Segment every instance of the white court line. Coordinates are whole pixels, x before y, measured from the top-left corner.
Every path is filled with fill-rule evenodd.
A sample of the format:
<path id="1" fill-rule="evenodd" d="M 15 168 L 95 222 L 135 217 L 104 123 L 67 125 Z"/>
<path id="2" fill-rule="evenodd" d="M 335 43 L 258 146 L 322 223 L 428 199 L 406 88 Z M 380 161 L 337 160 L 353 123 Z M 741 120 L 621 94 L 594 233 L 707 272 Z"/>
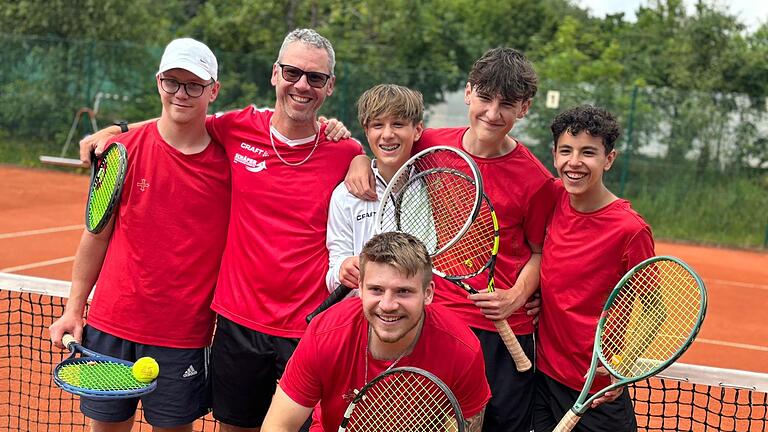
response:
<path id="1" fill-rule="evenodd" d="M 697 343 L 701 343 L 742 349 L 751 350 L 755 351 L 768 352 L 768 347 L 766 346 L 747 344 L 731 342 L 702 338 L 698 338 L 694 341 Z"/>
<path id="2" fill-rule="evenodd" d="M 722 280 L 714 279 L 710 279 L 704 278 L 705 284 L 713 283 L 714 284 L 732 286 L 742 288 L 750 288 L 764 290 L 768 291 L 768 285 L 762 284 L 748 283 L 733 281 Z"/>
<path id="3" fill-rule="evenodd" d="M 18 271 L 26 270 L 36 268 L 74 261 L 75 256 L 69 256 L 71 257 L 66 257 L 33 263 L 0 269 L 0 272 L 11 273 Z"/>
<path id="4" fill-rule="evenodd" d="M 51 233 L 63 232 L 67 231 L 80 230 L 84 228 L 83 223 L 78 225 L 73 225 L 42 229 L 22 231 L 7 233 L 0 234 L 0 239 L 16 238 L 20 237 Z"/>

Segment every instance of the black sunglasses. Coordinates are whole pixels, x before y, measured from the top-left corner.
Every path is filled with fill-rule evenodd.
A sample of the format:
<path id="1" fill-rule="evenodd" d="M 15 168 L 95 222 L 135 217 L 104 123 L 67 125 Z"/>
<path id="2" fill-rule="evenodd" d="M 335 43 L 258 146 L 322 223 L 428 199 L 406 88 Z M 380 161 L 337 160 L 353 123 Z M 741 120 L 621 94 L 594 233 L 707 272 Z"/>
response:
<path id="1" fill-rule="evenodd" d="M 205 85 L 193 82 L 181 82 L 174 79 L 161 77 L 160 79 L 161 87 L 166 93 L 173 94 L 177 93 L 181 87 L 184 87 L 186 94 L 192 98 L 197 98 L 202 95 L 206 87 L 213 85 L 216 82 L 213 80 Z"/>
<path id="2" fill-rule="evenodd" d="M 297 67 L 290 65 L 278 63 L 278 65 L 282 71 L 282 77 L 287 81 L 294 83 L 299 81 L 303 75 L 307 75 L 307 81 L 310 86 L 316 88 L 321 88 L 325 86 L 331 75 L 320 72 L 311 71 L 307 72 Z"/>

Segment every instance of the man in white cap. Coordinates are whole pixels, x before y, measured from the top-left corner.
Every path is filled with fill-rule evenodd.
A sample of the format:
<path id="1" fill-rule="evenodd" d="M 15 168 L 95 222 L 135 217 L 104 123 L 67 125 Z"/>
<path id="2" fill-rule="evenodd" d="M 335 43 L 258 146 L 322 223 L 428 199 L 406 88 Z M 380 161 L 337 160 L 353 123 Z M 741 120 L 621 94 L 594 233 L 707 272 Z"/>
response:
<path id="1" fill-rule="evenodd" d="M 341 139 L 318 121 L 318 112 L 327 97 L 332 95 L 335 83 L 335 53 L 330 42 L 312 29 L 296 29 L 286 35 L 272 68 L 271 83 L 275 88 L 275 110 L 250 107 L 207 118 L 207 131 L 221 143 L 226 151 L 232 176 L 232 208 L 227 241 L 212 307 L 218 318 L 212 353 L 213 416 L 220 422 L 222 432 L 259 431 L 276 388 L 276 384 L 307 325 L 304 318 L 327 297 L 324 278 L 327 271 L 328 253 L 325 244 L 329 201 L 334 188 L 342 180 L 351 160 L 363 153 L 359 141 Z M 80 143 L 81 159 L 86 161 L 92 148 L 115 129 L 111 126 Z"/>
<path id="2" fill-rule="evenodd" d="M 91 350 L 132 361 L 145 356 L 156 358 L 160 369 L 156 390 L 141 398 L 145 418 L 156 431 L 191 431 L 193 421 L 208 412 L 209 392 L 206 382 L 208 352 L 214 328 L 214 314 L 210 306 L 225 243 L 230 204 L 230 173 L 228 160 L 223 147 L 212 140 L 204 127 L 208 106 L 218 96 L 217 61 L 208 46 L 192 39 L 176 39 L 166 47 L 156 77 L 162 108 L 160 118 L 109 139 L 124 144 L 128 152 L 129 167 L 119 206 L 108 226 L 99 235 L 84 231 L 74 262 L 71 293 L 63 315 L 49 327 L 52 342 L 60 348 L 63 333 L 69 333 Z M 131 431 L 139 399 L 103 400 L 82 397 L 80 410 L 92 420 L 92 430 L 96 432 Z M 83 316 L 87 299 L 96 282 L 98 286 L 89 308 L 87 325 L 83 326 Z"/>

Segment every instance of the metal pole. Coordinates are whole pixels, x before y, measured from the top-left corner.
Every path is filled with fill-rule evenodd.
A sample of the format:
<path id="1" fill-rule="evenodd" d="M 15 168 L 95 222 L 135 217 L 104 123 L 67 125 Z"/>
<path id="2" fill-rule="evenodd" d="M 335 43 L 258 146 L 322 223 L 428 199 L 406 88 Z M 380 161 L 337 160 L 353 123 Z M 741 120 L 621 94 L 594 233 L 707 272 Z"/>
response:
<path id="1" fill-rule="evenodd" d="M 625 188 L 628 176 L 629 169 L 629 165 L 633 147 L 633 141 L 634 121 L 636 110 L 636 104 L 638 92 L 638 85 L 635 84 L 632 92 L 630 110 L 628 118 L 627 134 L 624 161 L 620 181 L 619 197 L 624 197 Z"/>

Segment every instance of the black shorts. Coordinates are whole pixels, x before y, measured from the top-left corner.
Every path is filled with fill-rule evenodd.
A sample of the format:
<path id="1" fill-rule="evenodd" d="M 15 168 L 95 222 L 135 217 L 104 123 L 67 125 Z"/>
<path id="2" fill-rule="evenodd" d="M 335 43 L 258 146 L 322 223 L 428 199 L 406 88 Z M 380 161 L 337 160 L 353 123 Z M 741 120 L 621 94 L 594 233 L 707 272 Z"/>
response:
<path id="1" fill-rule="evenodd" d="M 132 361 L 145 356 L 153 357 L 160 365 L 160 373 L 157 379 L 157 388 L 152 392 L 137 398 L 111 400 L 82 397 L 80 407 L 83 414 L 94 420 L 105 422 L 121 422 L 130 419 L 135 413 L 139 400 L 141 400 L 144 416 L 147 422 L 156 427 L 177 427 L 191 423 L 208 412 L 210 404 L 210 390 L 208 380 L 208 348 L 192 349 L 181 349 L 139 344 L 116 337 L 86 325 L 83 335 L 83 346 L 103 354 Z"/>
<path id="2" fill-rule="evenodd" d="M 518 372 L 514 362 L 501 338 L 497 332 L 476 329 L 472 329 L 480 341 L 484 357 L 487 377 L 491 390 L 492 396 L 486 408 L 483 428 L 483 432 L 530 432 L 531 426 L 535 386 L 533 370 Z M 529 359 L 534 363 L 535 343 L 534 334 L 516 336 Z"/>
<path id="3" fill-rule="evenodd" d="M 536 372 L 536 393 L 534 405 L 534 431 L 539 432 L 551 432 L 576 401 L 580 392 L 570 388 L 542 373 Z M 626 389 L 615 401 L 603 404 L 594 409 L 590 408 L 581 418 L 573 431 L 584 432 L 633 432 L 637 430 L 635 414 L 629 393 Z"/>
<path id="4" fill-rule="evenodd" d="M 277 381 L 282 375 L 288 360 L 297 346 L 299 339 L 278 337 L 264 334 L 233 322 L 219 315 L 217 319 L 217 326 L 212 347 L 212 363 L 213 413 L 214 418 L 229 425 L 252 428 L 261 426 L 276 388 Z"/>

